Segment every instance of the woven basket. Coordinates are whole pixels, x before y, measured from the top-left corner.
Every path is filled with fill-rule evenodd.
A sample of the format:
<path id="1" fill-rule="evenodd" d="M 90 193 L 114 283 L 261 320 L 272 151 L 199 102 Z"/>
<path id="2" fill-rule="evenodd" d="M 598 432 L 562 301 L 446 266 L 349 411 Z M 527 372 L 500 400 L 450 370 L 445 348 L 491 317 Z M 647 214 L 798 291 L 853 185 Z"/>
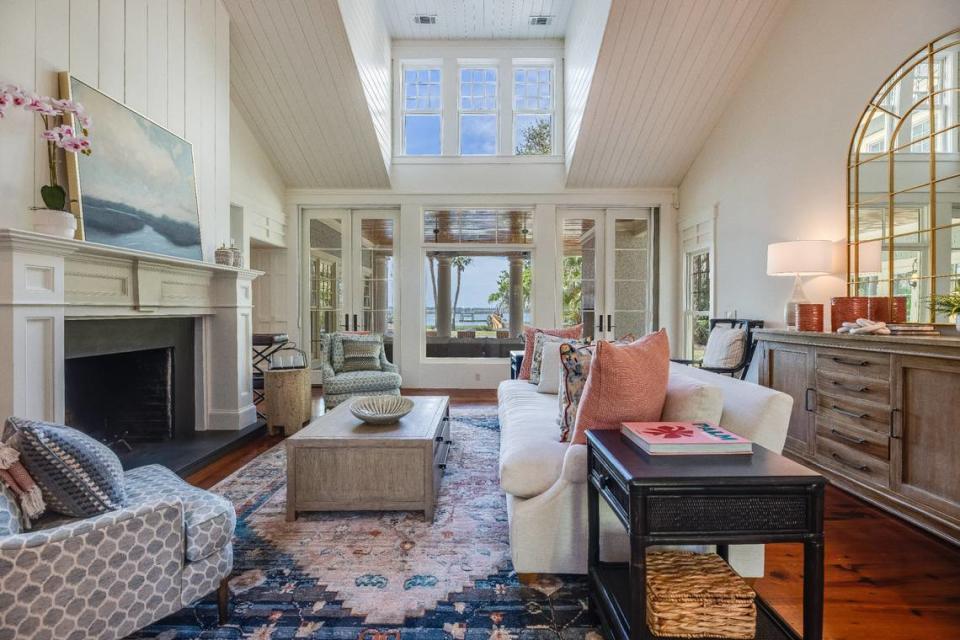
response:
<path id="1" fill-rule="evenodd" d="M 755 593 L 718 555 L 674 551 L 647 553 L 647 620 L 649 628 L 655 635 L 685 638 L 726 638 L 752 640 L 756 632 L 756 616 Z"/>

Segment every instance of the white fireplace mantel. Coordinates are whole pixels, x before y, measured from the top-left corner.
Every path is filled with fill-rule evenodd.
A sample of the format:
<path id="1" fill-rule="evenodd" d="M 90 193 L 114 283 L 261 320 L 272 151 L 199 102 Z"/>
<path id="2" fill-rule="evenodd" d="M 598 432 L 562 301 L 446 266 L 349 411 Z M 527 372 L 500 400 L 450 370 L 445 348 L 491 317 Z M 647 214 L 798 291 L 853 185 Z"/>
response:
<path id="1" fill-rule="evenodd" d="M 74 319 L 195 317 L 197 429 L 241 429 L 257 421 L 252 392 L 251 342 L 252 338 L 252 282 L 261 272 L 117 248 L 14 229 L 0 229 L 0 420 L 10 415 L 62 422 L 64 417 L 64 347 L 65 321 Z"/>

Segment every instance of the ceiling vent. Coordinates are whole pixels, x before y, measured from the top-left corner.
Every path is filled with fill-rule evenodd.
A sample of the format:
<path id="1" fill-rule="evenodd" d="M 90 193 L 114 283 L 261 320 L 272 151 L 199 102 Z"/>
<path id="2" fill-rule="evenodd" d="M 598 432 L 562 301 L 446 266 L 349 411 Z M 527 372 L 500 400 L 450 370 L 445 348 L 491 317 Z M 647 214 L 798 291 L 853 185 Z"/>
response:
<path id="1" fill-rule="evenodd" d="M 552 24 L 554 16 L 550 15 L 531 15 L 529 19 L 529 24 L 532 26 L 547 26 Z"/>
<path id="2" fill-rule="evenodd" d="M 414 23 L 420 25 L 433 25 L 437 23 L 437 15 L 418 14 L 413 17 Z"/>

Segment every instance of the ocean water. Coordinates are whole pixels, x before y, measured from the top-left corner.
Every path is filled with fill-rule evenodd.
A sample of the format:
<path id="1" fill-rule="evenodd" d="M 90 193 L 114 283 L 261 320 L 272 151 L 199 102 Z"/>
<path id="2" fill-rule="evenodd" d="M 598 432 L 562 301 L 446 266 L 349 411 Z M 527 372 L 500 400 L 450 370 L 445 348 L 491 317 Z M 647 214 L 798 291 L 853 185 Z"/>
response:
<path id="1" fill-rule="evenodd" d="M 182 258 L 202 260 L 202 245 L 181 246 L 174 244 L 147 224 L 138 231 L 122 234 L 105 233 L 92 227 L 85 227 L 85 239 L 90 242 L 129 249 L 151 252 Z"/>

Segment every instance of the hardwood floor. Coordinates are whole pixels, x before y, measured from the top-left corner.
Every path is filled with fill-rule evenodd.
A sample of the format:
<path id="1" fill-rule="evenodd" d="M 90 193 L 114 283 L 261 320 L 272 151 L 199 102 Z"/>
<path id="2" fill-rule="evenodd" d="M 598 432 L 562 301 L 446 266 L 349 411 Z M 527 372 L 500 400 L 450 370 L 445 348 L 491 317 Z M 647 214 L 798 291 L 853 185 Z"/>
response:
<path id="1" fill-rule="evenodd" d="M 826 499 L 825 640 L 960 640 L 960 550 L 836 488 L 828 487 Z M 798 545 L 767 545 L 766 577 L 752 581 L 756 590 L 775 606 L 788 621 L 797 627 L 801 624 L 802 547 Z M 235 451 L 187 478 L 190 482 L 203 487 L 211 486 L 282 440 L 280 436 L 268 436 Z M 496 396 L 493 390 L 447 390 L 405 389 L 404 394 L 450 394 L 452 406 L 495 405 Z"/>

